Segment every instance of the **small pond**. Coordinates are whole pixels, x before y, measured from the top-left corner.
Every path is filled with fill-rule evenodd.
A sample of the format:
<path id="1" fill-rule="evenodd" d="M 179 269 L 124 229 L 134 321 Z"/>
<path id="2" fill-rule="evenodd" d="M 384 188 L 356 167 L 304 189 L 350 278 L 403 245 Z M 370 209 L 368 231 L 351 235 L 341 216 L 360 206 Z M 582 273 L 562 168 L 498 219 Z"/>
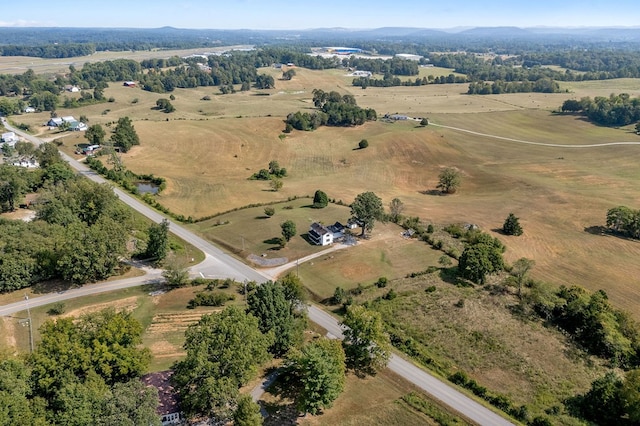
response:
<path id="1" fill-rule="evenodd" d="M 159 186 L 154 184 L 150 182 L 142 181 L 135 183 L 137 189 L 140 194 L 150 193 L 151 194 L 157 194 L 159 190 Z"/>

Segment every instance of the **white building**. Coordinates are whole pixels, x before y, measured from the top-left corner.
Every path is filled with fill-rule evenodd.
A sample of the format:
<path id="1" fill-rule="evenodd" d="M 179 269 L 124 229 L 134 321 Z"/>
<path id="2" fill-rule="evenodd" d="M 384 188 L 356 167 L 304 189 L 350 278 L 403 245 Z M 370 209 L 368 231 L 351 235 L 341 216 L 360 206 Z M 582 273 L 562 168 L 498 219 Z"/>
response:
<path id="1" fill-rule="evenodd" d="M 6 132 L 1 135 L 1 142 L 10 143 L 15 143 L 18 139 L 14 132 Z"/>

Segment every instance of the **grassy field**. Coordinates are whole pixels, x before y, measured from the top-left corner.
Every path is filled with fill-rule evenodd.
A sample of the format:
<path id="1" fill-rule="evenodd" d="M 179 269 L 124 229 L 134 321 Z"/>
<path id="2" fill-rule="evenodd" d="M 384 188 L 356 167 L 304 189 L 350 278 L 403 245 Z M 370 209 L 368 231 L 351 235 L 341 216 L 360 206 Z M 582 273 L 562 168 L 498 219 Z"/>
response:
<path id="1" fill-rule="evenodd" d="M 521 319 L 513 315 L 511 308 L 517 301 L 513 295 L 492 292 L 490 287 L 484 288 L 458 287 L 443 281 L 437 272 L 417 278 L 392 281 L 385 289 L 371 289 L 356 297 L 357 302 L 371 301 L 371 308 L 379 311 L 395 333 L 405 338 L 411 337 L 417 346 L 433 360 L 431 366 L 445 375 L 458 371 L 463 371 L 491 391 L 507 395 L 515 406 L 527 405 L 531 416 L 544 415 L 544 410 L 556 406 L 561 406 L 564 399 L 586 390 L 594 379 L 603 375 L 606 370 L 602 361 L 576 350 L 560 332 L 544 327 L 541 323 Z M 553 424 L 578 424 L 576 420 L 564 415 L 553 418 Z M 392 288 L 399 296 L 392 300 L 384 300 L 379 297 Z M 431 286 L 435 286 L 436 291 L 424 291 Z"/>
<path id="2" fill-rule="evenodd" d="M 279 396 L 266 393 L 262 401 L 271 415 L 264 424 L 276 426 L 297 424 L 306 426 L 321 425 L 373 425 L 377 426 L 406 425 L 439 425 L 436 421 L 411 408 L 401 400 L 402 396 L 415 390 L 410 384 L 389 371 L 384 371 L 375 376 L 364 379 L 358 378 L 352 374 L 348 374 L 344 391 L 331 407 L 318 416 L 297 417 L 291 406 L 291 401 L 281 399 Z M 459 425 L 469 424 L 459 419 Z"/>
<path id="3" fill-rule="evenodd" d="M 244 258 L 250 254 L 262 255 L 266 258 L 280 258 L 285 257 L 292 261 L 327 248 L 308 243 L 307 236 L 310 226 L 314 222 L 320 222 L 329 225 L 339 221 L 345 225 L 350 215 L 349 207 L 333 204 L 329 204 L 326 208 L 320 209 L 311 208 L 312 198 L 300 198 L 289 202 L 280 203 L 270 206 L 275 209 L 275 214 L 270 218 L 264 214 L 264 207 L 249 208 L 221 215 L 209 220 L 188 226 L 193 230 L 207 238 L 224 246 L 240 249 L 239 255 Z M 297 235 L 289 241 L 284 248 L 280 248 L 278 240 L 281 236 L 281 223 L 291 219 L 296 225 Z M 258 181 L 251 181 L 253 185 L 264 187 L 266 183 Z"/>
<path id="4" fill-rule="evenodd" d="M 600 234 L 597 227 L 604 225 L 606 210 L 619 204 L 638 208 L 639 146 L 625 146 L 579 149 L 570 145 L 640 140 L 630 129 L 598 127 L 576 116 L 552 114 L 568 97 L 601 96 L 623 91 L 638 97 L 640 90 L 635 79 L 561 83 L 569 93 L 467 96 L 465 84 L 360 89 L 350 86 L 351 77 L 338 70 L 318 71 L 299 69 L 293 81 L 276 81 L 276 90 L 262 91 L 270 96 L 256 96 L 254 91 L 223 96 L 215 94 L 215 87 L 175 91 L 177 112 L 168 115 L 151 109 L 159 95 L 117 85 L 105 91 L 117 101 L 75 110 L 59 111 L 60 115 L 86 113 L 92 123 L 106 123 L 124 115 L 131 116 L 143 143 L 122 157 L 126 166 L 138 173 L 156 173 L 167 178 L 167 190 L 159 197 L 162 204 L 178 213 L 200 217 L 253 203 L 276 202 L 322 189 L 332 198 L 349 203 L 359 192 L 374 191 L 386 204 L 396 196 L 406 204 L 406 214 L 443 224 L 452 222 L 475 223 L 488 231 L 499 228 L 510 211 L 520 217 L 526 234 L 519 238 L 503 238 L 508 246 L 507 257 L 509 261 L 525 256 L 536 260 L 533 276 L 557 284 L 578 284 L 593 290 L 604 288 L 616 305 L 629 310 L 640 320 L 640 264 L 634 260 L 640 255 L 640 246 L 634 242 Z M 353 94 L 360 105 L 375 108 L 379 114 L 399 112 L 430 119 L 435 123 L 529 141 L 562 144 L 568 148 L 526 145 L 435 127 L 418 128 L 415 122 L 394 123 L 374 122 L 355 128 L 322 128 L 313 132 L 294 132 L 280 140 L 286 113 L 310 108 L 313 87 Z M 440 170 L 450 165 L 458 168 L 464 177 L 460 193 L 446 197 L 425 195 L 425 191 L 434 190 Z M 246 179 L 274 159 L 290 172 L 281 191 L 272 193 L 266 183 Z M 47 118 L 43 115 L 26 114 L 17 118 L 37 125 Z M 77 134 L 63 138 L 66 150 L 72 150 L 74 144 L 85 140 Z M 371 145 L 366 150 L 354 150 L 360 139 L 367 139 Z M 278 78 L 279 70 L 263 69 Z M 206 94 L 213 95 L 211 101 L 199 100 Z M 233 242 L 240 250 L 241 239 Z"/>
<path id="5" fill-rule="evenodd" d="M 592 290 L 605 289 L 611 301 L 640 320 L 640 243 L 601 233 L 607 209 L 620 205 L 640 208 L 639 178 L 640 146 L 571 147 L 577 145 L 640 140 L 630 128 L 598 127 L 577 116 L 553 114 L 565 99 L 624 92 L 640 97 L 639 79 L 560 83 L 565 93 L 551 94 L 532 93 L 479 96 L 466 96 L 467 84 L 362 89 L 351 87 L 351 78 L 339 70 L 312 71 L 298 68 L 292 81 L 278 81 L 281 71 L 270 68 L 260 70 L 275 76 L 277 89 L 220 96 L 216 87 L 174 90 L 176 112 L 168 115 L 153 109 L 156 99 L 169 96 L 113 85 L 104 92 L 116 102 L 58 111 L 58 115 L 88 115 L 90 124 L 108 124 L 125 115 L 131 117 L 142 143 L 123 156 L 124 164 L 136 173 L 153 173 L 167 178 L 167 188 L 158 199 L 176 213 L 199 218 L 254 203 L 280 202 L 273 218 L 263 219 L 263 208 L 240 210 L 192 226 L 194 230 L 242 254 L 254 253 L 293 259 L 317 250 L 298 236 L 282 251 L 268 241 L 280 235 L 279 225 L 285 218 L 294 220 L 301 235 L 312 221 L 345 221 L 349 209 L 333 205 L 321 212 L 306 208 L 309 198 L 286 202 L 289 197 L 311 195 L 320 188 L 331 198 L 349 203 L 360 192 L 373 191 L 387 204 L 396 196 L 406 204 L 405 213 L 437 224 L 473 223 L 502 240 L 508 248 L 504 256 L 510 263 L 523 256 L 536 261 L 531 277 L 555 284 L 576 284 Z M 378 307 L 388 320 L 422 342 L 445 371 L 465 370 L 483 386 L 506 393 L 517 403 L 530 405 L 536 414 L 567 397 L 583 390 L 604 371 L 597 361 L 574 350 L 563 336 L 538 324 L 516 319 L 509 310 L 514 300 L 473 288 L 457 288 L 433 275 L 411 280 L 402 277 L 436 264 L 440 253 L 416 241 L 401 239 L 397 226 L 377 224 L 371 240 L 301 265 L 298 272 L 318 300 L 330 297 L 337 286 L 352 288 L 373 283 L 379 276 L 387 276 L 400 297 Z M 190 288 L 152 298 L 145 289 L 133 290 L 118 297 L 107 295 L 66 306 L 70 312 L 84 304 L 127 302 L 146 327 L 145 343 L 154 353 L 153 370 L 166 368 L 180 356 L 184 329 L 207 310 L 184 311 L 194 289 Z M 354 95 L 360 106 L 375 108 L 379 115 L 397 113 L 430 118 L 430 122 L 520 140 L 564 145 L 560 147 L 535 146 L 433 126 L 419 127 L 415 121 L 388 123 L 377 121 L 355 128 L 325 128 L 281 136 L 287 113 L 311 110 L 313 88 Z M 360 404 L 360 392 L 349 392 L 321 417 L 301 420 L 310 424 L 363 424 L 393 424 L 396 417 L 406 424 L 425 424 L 427 420 L 395 403 L 404 392 L 382 375 L 365 384 L 351 377 L 347 386 L 375 398 L 377 388 L 381 396 L 375 412 Z M 274 159 L 290 172 L 280 192 L 272 192 L 266 182 L 247 180 L 250 175 L 267 166 Z M 17 321 L 25 315 L 19 314 L 0 323 L 4 347 L 28 348 L 27 331 Z M 464 179 L 460 190 L 452 196 L 433 195 L 440 170 L 451 165 L 459 169 Z M 519 237 L 504 237 L 498 231 L 510 211 L 519 217 L 525 233 Z M 45 138 L 61 137 L 42 126 L 49 114 L 15 116 L 15 121 L 30 124 Z M 81 133 L 63 136 L 64 150 L 72 153 L 75 144 L 85 142 Z M 367 290 L 361 300 L 374 299 L 387 290 Z M 421 69 L 421 73 L 448 74 L 450 70 Z M 367 149 L 355 150 L 361 138 L 370 141 Z M 40 322 L 48 316 L 43 309 L 34 313 Z M 429 284 L 437 287 L 435 294 L 423 291 Z M 453 306 L 463 298 L 463 307 Z"/>

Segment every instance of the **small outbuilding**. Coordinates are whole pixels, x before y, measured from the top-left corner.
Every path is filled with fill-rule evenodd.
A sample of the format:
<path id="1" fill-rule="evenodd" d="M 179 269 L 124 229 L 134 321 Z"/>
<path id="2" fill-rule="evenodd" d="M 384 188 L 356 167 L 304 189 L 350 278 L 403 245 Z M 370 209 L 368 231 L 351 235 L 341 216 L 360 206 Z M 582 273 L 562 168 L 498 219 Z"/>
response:
<path id="1" fill-rule="evenodd" d="M 124 86 L 129 87 L 136 87 L 136 82 L 134 81 L 125 81 L 123 84 Z"/>

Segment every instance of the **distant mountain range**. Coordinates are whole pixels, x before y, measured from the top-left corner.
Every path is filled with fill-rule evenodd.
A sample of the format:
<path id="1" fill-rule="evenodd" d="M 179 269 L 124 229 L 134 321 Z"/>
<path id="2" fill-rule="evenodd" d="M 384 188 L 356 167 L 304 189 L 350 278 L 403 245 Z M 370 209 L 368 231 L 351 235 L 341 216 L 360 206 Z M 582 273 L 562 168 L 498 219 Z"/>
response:
<path id="1" fill-rule="evenodd" d="M 528 42 L 536 40 L 555 43 L 575 42 L 594 43 L 640 43 L 640 27 L 600 28 L 586 27 L 582 28 L 540 27 L 521 28 L 517 27 L 486 27 L 438 29 L 407 27 L 387 27 L 371 29 L 325 28 L 301 30 L 253 30 L 249 29 L 227 30 L 205 29 L 185 29 L 170 27 L 150 29 L 122 28 L 88 28 L 0 27 L 0 45 L 43 45 L 57 43 L 142 43 L 146 42 L 158 45 L 171 44 L 178 40 L 192 44 L 209 45 L 217 43 L 268 44 L 275 44 L 287 42 L 301 42 L 308 44 L 313 42 L 336 43 L 381 42 L 439 42 L 445 40 L 449 42 L 490 41 L 507 40 Z"/>

